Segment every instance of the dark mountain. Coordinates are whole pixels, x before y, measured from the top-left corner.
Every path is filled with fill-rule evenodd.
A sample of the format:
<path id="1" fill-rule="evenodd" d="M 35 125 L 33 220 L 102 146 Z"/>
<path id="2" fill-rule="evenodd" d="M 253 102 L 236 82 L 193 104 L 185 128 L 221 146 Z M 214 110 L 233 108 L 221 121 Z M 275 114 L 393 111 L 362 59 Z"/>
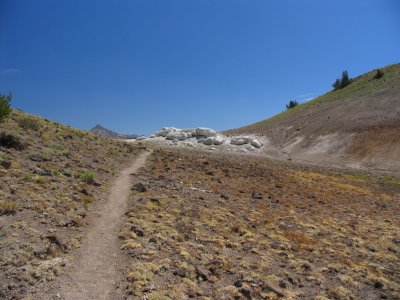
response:
<path id="1" fill-rule="evenodd" d="M 133 139 L 139 137 L 139 135 L 135 134 L 126 135 L 124 134 L 120 134 L 106 128 L 100 125 L 97 125 L 91 129 L 90 132 L 92 132 L 92 133 L 106 137 L 112 138 L 129 139 Z"/>

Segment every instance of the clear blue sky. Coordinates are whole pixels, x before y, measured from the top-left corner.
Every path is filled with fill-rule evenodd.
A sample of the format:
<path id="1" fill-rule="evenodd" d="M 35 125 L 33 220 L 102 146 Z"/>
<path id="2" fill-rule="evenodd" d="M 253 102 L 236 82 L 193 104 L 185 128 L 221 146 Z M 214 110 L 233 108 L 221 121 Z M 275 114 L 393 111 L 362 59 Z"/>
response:
<path id="1" fill-rule="evenodd" d="M 274 0 L 121 0 L 117 1 L 87 0 L 0 0 L 0 93 L 11 91 L 14 96 L 13 107 L 79 128 L 88 129 L 99 123 L 113 130 L 124 133 L 150 133 L 162 126 L 190 127 L 205 126 L 220 130 L 238 127 L 264 119 L 282 111 L 288 101 L 294 99 L 303 102 L 330 89 L 331 84 L 346 68 L 352 77 L 384 65 L 400 62 L 400 1 L 394 0 L 322 0 Z"/>

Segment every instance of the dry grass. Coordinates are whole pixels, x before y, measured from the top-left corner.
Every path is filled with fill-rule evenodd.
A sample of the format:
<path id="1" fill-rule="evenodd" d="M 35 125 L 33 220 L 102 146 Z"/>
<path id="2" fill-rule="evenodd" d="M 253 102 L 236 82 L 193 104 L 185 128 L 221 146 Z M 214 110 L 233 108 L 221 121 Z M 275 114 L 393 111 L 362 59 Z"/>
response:
<path id="1" fill-rule="evenodd" d="M 394 298 L 399 296 L 398 261 L 400 223 L 398 215 L 400 188 L 383 184 L 381 178 L 372 174 L 357 174 L 275 163 L 260 163 L 257 158 L 235 157 L 229 158 L 222 155 L 186 151 L 161 150 L 155 152 L 146 170 L 141 171 L 141 178 L 149 188 L 147 192 L 131 196 L 131 208 L 127 214 L 126 225 L 120 236 L 124 241 L 122 246 L 132 262 L 128 277 L 128 291 L 134 300 L 155 293 L 173 299 L 197 298 L 202 299 L 294 299 L 300 298 L 313 299 L 370 299 L 382 297 Z M 262 193 L 262 199 L 253 199 L 252 191 Z M 135 247 L 123 247 L 134 242 Z"/>

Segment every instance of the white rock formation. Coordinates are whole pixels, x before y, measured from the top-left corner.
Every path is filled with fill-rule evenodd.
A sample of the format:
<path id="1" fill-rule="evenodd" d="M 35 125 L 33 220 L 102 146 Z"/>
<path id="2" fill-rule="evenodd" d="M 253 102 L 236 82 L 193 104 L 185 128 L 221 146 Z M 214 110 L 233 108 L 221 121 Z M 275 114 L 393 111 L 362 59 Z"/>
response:
<path id="1" fill-rule="evenodd" d="M 231 140 L 231 144 L 234 145 L 244 145 L 245 143 L 245 141 L 243 139 L 239 138 L 232 138 Z"/>
<path id="2" fill-rule="evenodd" d="M 254 139 L 252 139 L 250 143 L 251 145 L 252 146 L 256 148 L 260 148 L 264 145 L 263 144 L 261 141 Z"/>
<path id="3" fill-rule="evenodd" d="M 205 128 L 199 127 L 201 128 L 196 128 L 196 135 L 198 136 L 211 137 L 215 137 L 217 135 L 216 131 L 213 130 L 209 128 Z"/>
<path id="4" fill-rule="evenodd" d="M 215 145 L 220 145 L 224 143 L 224 139 L 220 137 L 215 137 L 213 143 Z"/>
<path id="5" fill-rule="evenodd" d="M 166 135 L 166 139 L 170 140 L 174 140 L 176 139 L 182 141 L 187 139 L 188 138 L 188 134 L 184 132 L 180 131 L 171 131 Z"/>
<path id="6" fill-rule="evenodd" d="M 253 151 L 262 147 L 263 147 L 263 142 L 257 139 L 253 138 L 249 136 L 236 136 L 229 138 L 221 134 L 217 134 L 217 132 L 209 128 L 205 128 L 201 127 L 197 128 L 192 128 L 180 129 L 173 127 L 163 127 L 157 132 L 153 135 L 149 136 L 152 138 L 156 137 L 160 138 L 164 138 L 170 141 L 174 145 L 181 145 L 190 147 L 194 147 L 196 140 L 198 144 L 202 144 L 206 146 L 218 146 L 224 144 L 229 144 L 237 146 L 241 146 L 246 145 L 246 148 L 238 148 L 232 150 L 237 150 L 242 152 Z"/>
<path id="7" fill-rule="evenodd" d="M 210 137 L 206 138 L 203 142 L 204 145 L 213 145 L 214 143 L 215 138 L 213 137 Z"/>

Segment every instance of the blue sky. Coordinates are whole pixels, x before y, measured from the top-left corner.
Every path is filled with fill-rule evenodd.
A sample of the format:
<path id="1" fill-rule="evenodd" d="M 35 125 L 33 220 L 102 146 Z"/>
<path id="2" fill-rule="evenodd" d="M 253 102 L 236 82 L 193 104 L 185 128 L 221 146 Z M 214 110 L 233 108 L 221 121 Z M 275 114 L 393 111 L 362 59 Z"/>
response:
<path id="1" fill-rule="evenodd" d="M 162 126 L 190 127 L 205 126 L 219 130 L 235 128 L 264 119 L 282 111 L 289 100 L 295 99 L 301 102 L 328 91 L 333 81 L 346 69 L 352 77 L 381 66 L 400 62 L 400 1 L 394 0 L 323 0 L 271 0 L 120 0 L 116 1 L 88 0 L 77 1 L 63 0 L 0 0 L 0 93 L 11 91 L 14 95 L 13 107 L 82 129 L 89 129 L 99 123 L 113 130 L 124 133 L 152 133 Z"/>

